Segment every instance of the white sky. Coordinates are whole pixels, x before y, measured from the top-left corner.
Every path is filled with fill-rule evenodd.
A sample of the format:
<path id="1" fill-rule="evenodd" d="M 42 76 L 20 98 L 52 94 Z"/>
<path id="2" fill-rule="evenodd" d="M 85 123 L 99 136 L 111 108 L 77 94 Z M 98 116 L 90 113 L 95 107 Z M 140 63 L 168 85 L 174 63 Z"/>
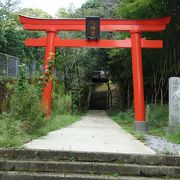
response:
<path id="1" fill-rule="evenodd" d="M 23 8 L 39 8 L 45 11 L 53 16 L 54 16 L 58 9 L 61 8 L 66 8 L 70 7 L 71 3 L 76 8 L 82 7 L 80 6 L 87 0 L 21 0 L 21 5 L 19 5 Z"/>

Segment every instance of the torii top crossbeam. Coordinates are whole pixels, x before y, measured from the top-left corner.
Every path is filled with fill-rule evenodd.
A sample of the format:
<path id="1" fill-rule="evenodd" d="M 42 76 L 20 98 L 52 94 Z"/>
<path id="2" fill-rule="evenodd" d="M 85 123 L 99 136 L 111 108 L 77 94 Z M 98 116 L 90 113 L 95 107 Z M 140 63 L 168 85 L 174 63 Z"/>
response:
<path id="1" fill-rule="evenodd" d="M 154 32 L 163 31 L 168 23 L 169 24 L 171 17 L 166 17 L 157 19 L 135 20 L 111 19 L 100 19 L 100 31 L 113 32 L 128 32 L 132 36 L 128 39 L 122 40 L 97 40 L 75 39 L 62 39 L 56 36 L 58 31 L 86 31 L 86 19 L 42 19 L 26 17 L 20 15 L 19 17 L 20 21 L 23 25 L 24 29 L 28 30 L 37 31 L 45 31 L 47 34 L 47 36 L 36 39 L 26 39 L 25 43 L 27 47 L 28 46 L 33 46 L 46 47 L 46 51 L 44 63 L 44 72 L 47 68 L 49 58 L 51 53 L 55 53 L 55 48 L 59 46 L 59 47 L 63 47 L 96 48 L 132 48 L 132 63 L 133 77 L 134 97 L 135 119 L 135 129 L 139 131 L 143 131 L 147 130 L 147 126 L 145 121 L 144 102 L 143 70 L 142 67 L 142 48 L 163 48 L 163 40 L 146 40 L 145 38 L 141 38 L 141 33 L 146 32 Z M 46 114 L 49 115 L 50 113 L 51 96 L 52 88 L 52 79 L 46 85 L 43 91 L 42 99 L 43 105 L 47 107 Z"/>
<path id="2" fill-rule="evenodd" d="M 101 31 L 117 31 L 126 32 L 131 31 L 152 32 L 161 31 L 165 29 L 166 24 L 168 24 L 170 20 L 170 17 L 166 17 L 164 18 L 157 19 L 139 20 L 134 20 L 114 19 L 101 19 L 100 22 L 101 27 Z M 19 16 L 20 21 L 23 25 L 24 29 L 29 30 L 50 31 L 48 30 L 67 31 L 85 31 L 86 20 L 84 19 L 45 19 L 31 18 L 23 16 Z"/>
<path id="3" fill-rule="evenodd" d="M 154 32 L 161 31 L 165 29 L 166 24 L 168 24 L 170 20 L 170 17 L 167 17 L 158 19 L 138 20 L 126 20 L 118 19 L 114 20 L 108 19 L 100 19 L 100 31 L 113 32 Z M 47 32 L 52 31 L 56 32 L 61 31 L 86 31 L 86 19 L 45 19 L 31 18 L 23 16 L 19 16 L 20 21 L 23 25 L 24 29 L 28 30 L 37 31 L 45 31 Z M 90 41 L 75 39 L 66 39 L 66 40 L 56 37 L 55 40 L 55 45 L 62 47 L 85 47 L 108 48 L 131 48 L 131 39 L 121 40 L 106 40 L 94 41 Z M 151 40 L 141 39 L 141 48 L 162 48 L 162 44 L 163 44 L 161 40 Z M 37 39 L 27 39 L 25 43 L 28 46 L 46 46 L 46 38 L 41 38 Z"/>

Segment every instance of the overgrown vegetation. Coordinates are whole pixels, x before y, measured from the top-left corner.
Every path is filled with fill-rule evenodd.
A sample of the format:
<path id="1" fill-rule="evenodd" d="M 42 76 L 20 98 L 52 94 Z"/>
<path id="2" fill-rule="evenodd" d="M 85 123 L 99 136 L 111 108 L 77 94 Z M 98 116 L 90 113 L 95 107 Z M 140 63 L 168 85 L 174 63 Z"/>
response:
<path id="1" fill-rule="evenodd" d="M 169 117 L 168 110 L 168 105 L 162 105 L 164 106 L 158 105 L 150 105 L 149 119 L 148 123 L 149 129 L 149 133 L 152 134 L 156 135 L 163 136 L 165 135 L 165 131 L 164 128 L 168 126 Z"/>
<path id="2" fill-rule="evenodd" d="M 73 112 L 72 99 L 72 95 L 66 91 L 62 83 L 56 82 L 54 82 L 54 88 L 53 86 L 54 90 L 52 96 L 52 102 L 53 100 L 52 104 L 53 114 L 56 115 L 65 114 L 69 114 Z"/>
<path id="3" fill-rule="evenodd" d="M 168 137 L 167 135 L 167 139 L 171 141 L 172 142 L 179 144 L 180 144 L 180 132 L 178 133 L 177 131 L 177 133 L 169 135 Z"/>
<path id="4" fill-rule="evenodd" d="M 150 107 L 150 113 L 148 123 L 148 134 L 165 137 L 167 139 L 170 141 L 180 144 L 180 132 L 176 134 L 168 135 L 166 135 L 165 130 L 165 129 L 168 125 L 168 106 L 166 105 L 155 105 L 151 104 Z M 136 136 L 138 139 L 143 140 L 144 140 L 144 135 L 140 133 L 134 132 L 134 114 L 133 109 L 128 109 L 130 110 L 118 112 L 114 112 L 110 114 L 111 118 L 117 123 L 129 132 Z"/>
<path id="5" fill-rule="evenodd" d="M 79 119 L 80 115 L 75 114 L 71 114 L 72 110 L 71 109 L 72 106 L 71 95 L 66 94 L 63 90 L 63 86 L 61 84 L 61 88 L 58 88 L 59 93 L 54 91 L 54 101 L 52 110 L 53 114 L 50 119 L 46 118 L 40 107 L 40 98 L 41 94 L 42 82 L 37 79 L 37 78 L 30 84 L 27 79 L 26 74 L 26 66 L 22 64 L 19 70 L 19 77 L 17 81 L 13 84 L 7 84 L 8 88 L 13 93 L 11 97 L 10 103 L 10 107 L 9 112 L 3 112 L 0 116 L 0 147 L 17 147 L 21 145 L 25 142 L 30 140 L 30 139 L 38 137 L 46 134 L 50 131 L 63 127 L 72 123 Z"/>
<path id="6" fill-rule="evenodd" d="M 27 79 L 26 72 L 26 67 L 24 64 L 20 65 L 19 73 L 19 77 L 17 81 L 14 85 L 14 92 L 11 98 L 10 109 L 11 109 L 10 114 L 14 119 L 18 119 L 21 123 L 22 121 L 23 130 L 27 132 L 32 132 L 42 126 L 44 122 L 43 112 L 41 111 L 39 101 L 41 93 L 41 90 L 38 85 L 35 81 L 31 84 L 29 84 Z"/>
<path id="7" fill-rule="evenodd" d="M 20 146 L 27 142 L 28 142 L 33 139 L 45 135 L 49 132 L 61 128 L 65 127 L 75 122 L 80 118 L 80 114 L 63 114 L 58 116 L 54 116 L 49 119 L 48 121 L 44 119 L 44 124 L 37 129 L 32 131 L 33 132 L 27 132 L 24 130 L 23 123 L 20 121 L 14 118 L 10 115 L 6 114 L 7 115 L 1 115 L 0 118 L 0 147 L 22 147 Z"/>

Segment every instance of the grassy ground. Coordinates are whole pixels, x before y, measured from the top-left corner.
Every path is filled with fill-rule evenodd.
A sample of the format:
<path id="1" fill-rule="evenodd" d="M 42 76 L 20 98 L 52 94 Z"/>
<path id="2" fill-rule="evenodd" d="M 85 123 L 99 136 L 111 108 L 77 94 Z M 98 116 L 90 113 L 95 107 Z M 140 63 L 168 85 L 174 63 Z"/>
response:
<path id="1" fill-rule="evenodd" d="M 47 134 L 48 132 L 62 128 L 71 124 L 79 120 L 80 119 L 80 115 L 65 114 L 67 115 L 55 116 L 51 118 L 52 119 L 47 120 L 43 126 L 37 130 L 36 130 L 32 133 L 28 133 L 23 131 L 22 129 L 25 129 L 21 126 L 23 126 L 22 122 L 12 119 L 8 118 L 2 119 L 0 119 L 0 147 L 20 147 L 23 143 L 28 142 L 33 139 Z"/>
<path id="2" fill-rule="evenodd" d="M 176 134 L 174 134 L 167 136 L 164 129 L 168 126 L 168 106 L 166 105 L 161 106 L 159 105 L 150 105 L 150 112 L 148 124 L 148 133 L 152 135 L 160 136 L 164 137 L 170 141 L 176 143 L 180 144 L 180 132 Z M 138 139 L 143 140 L 144 138 L 143 134 L 134 132 L 134 126 L 133 128 L 134 118 L 133 120 L 134 114 L 132 109 L 122 112 L 114 112 L 110 114 L 111 118 L 129 132 L 136 136 Z"/>
<path id="3" fill-rule="evenodd" d="M 31 140 L 38 137 L 45 135 L 49 132 L 63 127 L 71 124 L 77 121 L 81 117 L 78 115 L 72 114 L 72 95 L 67 92 L 64 87 L 63 83 L 56 81 L 53 82 L 52 105 L 51 111 L 53 115 L 49 119 L 45 118 L 42 110 L 40 104 L 40 100 L 42 92 L 42 88 L 46 85 L 46 81 L 49 81 L 49 77 L 45 77 L 41 78 L 38 74 L 29 82 L 27 74 L 26 64 L 19 64 L 19 74 L 17 79 L 12 83 L 8 82 L 4 85 L 3 83 L 4 92 L 4 96 L 1 100 L 0 113 L 3 112 L 0 116 L 0 147 L 21 147 L 22 144 Z M 53 72 L 48 71 L 47 75 Z"/>

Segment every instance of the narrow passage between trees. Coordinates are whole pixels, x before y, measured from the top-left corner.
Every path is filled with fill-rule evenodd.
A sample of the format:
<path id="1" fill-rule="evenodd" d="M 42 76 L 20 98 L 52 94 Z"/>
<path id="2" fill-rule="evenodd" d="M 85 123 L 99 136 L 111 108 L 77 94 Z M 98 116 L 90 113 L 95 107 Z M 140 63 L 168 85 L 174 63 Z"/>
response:
<path id="1" fill-rule="evenodd" d="M 92 88 L 90 102 L 89 109 L 92 110 L 104 110 L 108 109 L 108 90 L 106 85 L 104 84 L 106 83 L 95 83 Z"/>

